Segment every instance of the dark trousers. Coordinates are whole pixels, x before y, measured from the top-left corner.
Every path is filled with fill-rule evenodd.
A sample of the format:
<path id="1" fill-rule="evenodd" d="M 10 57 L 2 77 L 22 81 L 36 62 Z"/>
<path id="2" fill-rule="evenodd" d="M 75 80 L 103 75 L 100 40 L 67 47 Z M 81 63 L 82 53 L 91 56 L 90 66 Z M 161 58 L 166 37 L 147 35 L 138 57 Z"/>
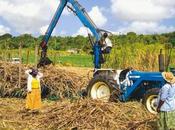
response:
<path id="1" fill-rule="evenodd" d="M 102 49 L 102 53 L 105 54 L 109 54 L 111 51 L 112 47 L 106 47 L 103 51 Z"/>

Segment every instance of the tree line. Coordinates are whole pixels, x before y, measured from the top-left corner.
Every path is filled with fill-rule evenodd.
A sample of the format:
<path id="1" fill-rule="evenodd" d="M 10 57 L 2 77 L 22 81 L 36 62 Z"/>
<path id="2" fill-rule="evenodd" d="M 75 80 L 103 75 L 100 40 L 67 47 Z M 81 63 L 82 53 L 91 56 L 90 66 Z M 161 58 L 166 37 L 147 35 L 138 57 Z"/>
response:
<path id="1" fill-rule="evenodd" d="M 139 34 L 139 35 L 133 32 L 128 32 L 130 33 L 117 35 L 112 35 L 111 38 L 112 41 L 114 46 L 119 45 L 126 45 L 138 43 L 142 43 L 147 45 L 152 44 L 158 43 L 161 44 L 170 43 L 174 45 L 175 45 L 175 32 L 160 34 L 151 34 L 147 35 Z M 59 50 L 79 49 L 85 52 L 89 52 L 91 49 L 92 48 L 90 43 L 88 37 L 78 36 L 74 37 L 68 36 L 64 37 L 58 36 L 52 36 L 49 41 L 49 49 L 58 50 Z M 21 43 L 23 48 L 34 48 L 36 44 L 39 45 L 42 40 L 43 36 L 35 37 L 29 34 L 25 34 L 18 36 L 11 36 L 13 35 L 6 33 L 8 34 L 5 34 L 0 36 L 0 48 L 2 49 L 6 48 L 13 49 L 17 49 Z"/>

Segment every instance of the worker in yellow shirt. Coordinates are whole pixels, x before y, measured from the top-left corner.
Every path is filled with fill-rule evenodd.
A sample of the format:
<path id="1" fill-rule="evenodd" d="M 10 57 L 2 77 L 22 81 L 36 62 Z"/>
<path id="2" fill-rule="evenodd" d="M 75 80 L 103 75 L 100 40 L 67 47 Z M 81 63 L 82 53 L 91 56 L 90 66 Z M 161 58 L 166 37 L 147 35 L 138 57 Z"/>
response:
<path id="1" fill-rule="evenodd" d="M 26 109 L 31 110 L 38 111 L 41 107 L 41 93 L 40 78 L 43 77 L 43 74 L 39 72 L 37 71 L 39 70 L 33 69 L 29 69 L 31 70 L 27 70 L 25 73 L 28 75 L 27 84 L 27 90 L 26 105 Z"/>

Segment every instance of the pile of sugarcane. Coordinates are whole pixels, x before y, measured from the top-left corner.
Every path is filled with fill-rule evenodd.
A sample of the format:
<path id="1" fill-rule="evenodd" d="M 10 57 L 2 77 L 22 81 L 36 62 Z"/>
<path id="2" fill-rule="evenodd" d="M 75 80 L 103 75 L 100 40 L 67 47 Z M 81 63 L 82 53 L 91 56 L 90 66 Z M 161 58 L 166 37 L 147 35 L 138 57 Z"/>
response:
<path id="1" fill-rule="evenodd" d="M 49 86 L 49 89 L 51 89 L 51 95 L 57 94 L 56 95 L 57 97 L 58 95 L 61 99 L 66 97 L 71 98 L 78 96 L 82 88 L 86 87 L 87 83 L 87 77 L 84 77 L 79 75 L 75 73 L 60 69 L 57 68 L 52 66 L 48 66 L 47 68 L 43 69 L 43 71 L 42 71 L 44 75 L 43 79 L 41 80 L 41 84 L 47 86 Z"/>
<path id="2" fill-rule="evenodd" d="M 93 130 L 100 130 L 104 129 L 117 130 L 156 130 L 155 117 L 146 111 L 144 107 L 140 103 L 136 102 L 120 103 L 121 102 L 115 103 L 105 103 L 100 101 L 92 100 L 86 99 L 88 100 L 80 100 L 70 103 L 72 102 L 59 102 L 55 104 L 48 109 L 42 114 L 42 119 L 41 116 L 38 124 L 37 127 L 41 129 L 46 128 L 44 129 L 51 130 L 69 129 L 80 130 L 84 129 Z"/>
<path id="3" fill-rule="evenodd" d="M 20 81 L 19 79 L 19 68 L 17 64 L 4 63 L 0 62 L 0 97 L 24 97 L 26 94 L 26 86 L 27 84 L 26 79 L 24 71 L 25 71 L 24 68 L 26 67 L 22 67 L 21 74 L 21 79 Z M 20 82 L 19 84 L 19 80 Z"/>
<path id="4" fill-rule="evenodd" d="M 42 108 L 38 114 L 33 113 L 29 111 L 24 111 L 25 104 L 25 100 L 17 99 L 0 99 L 0 129 L 9 128 L 8 130 L 157 130 L 156 125 L 156 116 L 151 114 L 145 110 L 144 106 L 140 103 L 136 102 L 131 102 L 123 103 L 119 102 L 115 103 L 110 103 L 93 100 L 86 99 L 82 100 L 68 100 L 64 100 L 56 102 L 50 102 L 44 101 Z"/>
<path id="5" fill-rule="evenodd" d="M 64 70 L 57 67 L 51 66 L 49 66 L 45 68 L 41 68 L 40 71 L 41 72 L 44 74 L 43 78 L 41 80 L 41 84 L 42 88 L 48 88 L 44 91 L 49 91 L 47 96 L 53 96 L 53 95 L 60 98 L 69 97 L 76 97 L 81 89 L 83 87 L 87 85 L 87 78 L 76 74 L 75 73 Z M 0 97 L 25 97 L 26 95 L 27 81 L 27 75 L 25 75 L 25 70 L 29 69 L 30 67 L 28 66 L 16 64 L 6 63 L 1 62 L 0 65 Z"/>

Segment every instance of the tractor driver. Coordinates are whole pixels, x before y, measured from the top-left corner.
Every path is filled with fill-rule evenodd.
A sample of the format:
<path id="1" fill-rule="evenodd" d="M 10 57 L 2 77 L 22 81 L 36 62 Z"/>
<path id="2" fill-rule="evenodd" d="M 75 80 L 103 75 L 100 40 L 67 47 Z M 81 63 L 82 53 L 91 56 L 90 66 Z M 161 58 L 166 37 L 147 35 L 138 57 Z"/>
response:
<path id="1" fill-rule="evenodd" d="M 109 54 L 111 51 L 112 47 L 112 43 L 110 39 L 108 38 L 108 34 L 106 32 L 103 34 L 102 43 L 102 49 L 101 49 L 103 54 Z"/>

